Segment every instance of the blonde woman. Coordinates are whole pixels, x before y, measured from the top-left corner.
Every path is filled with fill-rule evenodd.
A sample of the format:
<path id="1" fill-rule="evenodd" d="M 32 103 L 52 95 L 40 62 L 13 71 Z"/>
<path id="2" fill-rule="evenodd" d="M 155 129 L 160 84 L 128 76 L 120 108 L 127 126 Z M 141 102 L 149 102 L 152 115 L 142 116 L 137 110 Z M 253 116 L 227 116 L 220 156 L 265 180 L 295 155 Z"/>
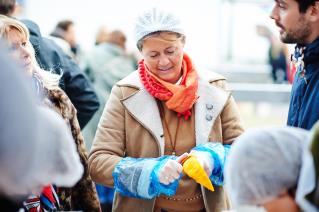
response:
<path id="1" fill-rule="evenodd" d="M 78 183 L 73 188 L 54 188 L 51 186 L 45 187 L 40 197 L 35 197 L 26 201 L 25 202 L 25 207 L 30 211 L 34 206 L 38 206 L 45 210 L 71 210 L 94 211 L 99 211 L 100 209 L 95 187 L 87 171 L 87 154 L 77 118 L 76 117 L 76 111 L 69 98 L 58 86 L 60 77 L 59 75 L 42 70 L 37 63 L 35 57 L 35 53 L 33 48 L 29 41 L 29 33 L 25 25 L 19 21 L 5 16 L 0 16 L 0 39 L 3 39 L 7 44 L 14 58 L 16 58 L 24 70 L 31 76 L 34 83 L 34 86 L 39 96 L 41 104 L 44 104 L 58 112 L 62 117 L 70 128 L 81 161 L 84 168 L 84 174 Z M 58 199 L 55 199 L 55 192 L 56 192 Z"/>

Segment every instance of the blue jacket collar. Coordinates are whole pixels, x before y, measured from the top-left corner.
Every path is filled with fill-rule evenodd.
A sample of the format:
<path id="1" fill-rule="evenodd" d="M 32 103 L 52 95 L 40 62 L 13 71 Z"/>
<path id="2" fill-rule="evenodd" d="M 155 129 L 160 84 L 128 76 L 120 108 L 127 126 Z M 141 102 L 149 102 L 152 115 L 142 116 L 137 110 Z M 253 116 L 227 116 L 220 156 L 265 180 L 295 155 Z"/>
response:
<path id="1" fill-rule="evenodd" d="M 300 49 L 303 48 L 304 48 L 304 60 L 303 58 L 305 65 L 306 65 L 318 62 L 319 58 L 319 37 L 313 41 L 312 43 L 305 45 L 298 44 L 295 48 L 294 57 L 299 58 L 297 57 L 301 56 L 300 54 Z"/>

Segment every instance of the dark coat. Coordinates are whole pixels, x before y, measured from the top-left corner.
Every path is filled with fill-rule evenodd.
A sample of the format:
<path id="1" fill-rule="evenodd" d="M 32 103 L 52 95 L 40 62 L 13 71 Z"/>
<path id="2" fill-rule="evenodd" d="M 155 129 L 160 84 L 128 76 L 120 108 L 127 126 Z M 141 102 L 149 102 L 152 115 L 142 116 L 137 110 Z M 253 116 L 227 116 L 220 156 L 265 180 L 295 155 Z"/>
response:
<path id="1" fill-rule="evenodd" d="M 42 69 L 55 72 L 59 74 L 63 73 L 60 84 L 60 86 L 65 92 L 68 96 L 75 107 L 77 111 L 77 115 L 81 129 L 85 126 L 92 117 L 99 107 L 99 101 L 97 96 L 91 84 L 87 78 L 80 69 L 78 65 L 57 46 L 52 40 L 42 37 L 39 27 L 33 22 L 29 20 L 21 20 L 28 28 L 30 32 L 30 40 L 35 50 L 37 60 L 39 64 Z"/>
<path id="2" fill-rule="evenodd" d="M 306 46 L 304 53 L 305 73 L 305 77 L 299 76 L 297 72 L 294 80 L 291 95 L 291 97 L 287 125 L 292 126 L 303 128 L 309 130 L 319 118 L 319 36 L 315 41 L 310 44 Z"/>
<path id="3" fill-rule="evenodd" d="M 57 193 L 59 198 L 60 206 L 59 211 L 63 211 L 78 210 L 85 211 L 96 212 L 100 211 L 100 206 L 95 186 L 89 174 L 88 169 L 88 156 L 87 152 L 78 122 L 76 115 L 76 111 L 70 100 L 66 94 L 60 89 L 53 90 L 46 90 L 47 98 L 44 99 L 44 103 L 61 115 L 62 117 L 70 128 L 74 140 L 77 148 L 77 151 L 80 157 L 80 160 L 84 168 L 84 172 L 82 177 L 76 185 L 71 188 L 67 188 L 57 187 Z"/>

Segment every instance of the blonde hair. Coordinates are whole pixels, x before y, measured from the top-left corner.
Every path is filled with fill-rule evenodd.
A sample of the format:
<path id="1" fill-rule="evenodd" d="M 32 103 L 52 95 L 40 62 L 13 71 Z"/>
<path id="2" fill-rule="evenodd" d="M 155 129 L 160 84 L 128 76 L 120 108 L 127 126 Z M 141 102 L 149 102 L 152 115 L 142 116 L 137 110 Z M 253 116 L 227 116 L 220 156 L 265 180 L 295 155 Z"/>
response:
<path id="1" fill-rule="evenodd" d="M 164 40 L 171 41 L 179 40 L 179 38 L 184 45 L 185 43 L 185 39 L 186 39 L 185 35 L 184 35 L 180 33 L 168 31 L 158 31 L 151 33 L 141 38 L 137 43 L 137 45 L 136 45 L 139 51 L 142 51 L 144 41 L 149 38 L 151 37 L 155 37 L 159 36 L 163 38 Z M 172 40 L 173 39 L 169 39 L 162 33 L 172 34 L 176 35 L 176 39 Z"/>
<path id="2" fill-rule="evenodd" d="M 31 52 L 32 64 L 33 62 L 34 66 L 32 72 L 38 76 L 42 82 L 44 87 L 49 90 L 51 90 L 59 88 L 59 81 L 61 77 L 62 76 L 57 74 L 50 72 L 52 71 L 46 71 L 42 69 L 41 69 L 36 60 L 34 48 L 33 47 L 29 40 L 30 36 L 29 32 L 26 26 L 21 22 L 15 19 L 7 17 L 7 16 L 0 15 L 0 39 L 7 40 L 9 40 L 9 32 L 13 29 L 18 31 L 21 35 L 23 37 L 27 40 L 27 47 Z"/>

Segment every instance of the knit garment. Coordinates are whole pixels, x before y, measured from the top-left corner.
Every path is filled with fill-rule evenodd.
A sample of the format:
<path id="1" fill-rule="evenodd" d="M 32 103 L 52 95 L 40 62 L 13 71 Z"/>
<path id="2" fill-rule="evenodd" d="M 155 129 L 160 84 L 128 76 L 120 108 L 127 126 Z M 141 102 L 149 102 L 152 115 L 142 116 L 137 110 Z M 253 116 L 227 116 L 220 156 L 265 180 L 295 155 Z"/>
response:
<path id="1" fill-rule="evenodd" d="M 184 53 L 183 58 L 182 66 L 182 70 L 183 74 L 181 82 L 178 84 L 174 84 L 164 81 L 148 70 L 144 63 L 144 60 L 141 60 L 138 67 L 140 79 L 143 85 L 148 92 L 154 97 L 162 101 L 165 101 L 166 106 L 171 110 L 177 112 L 178 116 L 184 115 L 185 120 L 188 120 L 191 115 L 191 109 L 198 98 L 197 94 L 198 86 L 198 76 L 189 57 Z"/>

